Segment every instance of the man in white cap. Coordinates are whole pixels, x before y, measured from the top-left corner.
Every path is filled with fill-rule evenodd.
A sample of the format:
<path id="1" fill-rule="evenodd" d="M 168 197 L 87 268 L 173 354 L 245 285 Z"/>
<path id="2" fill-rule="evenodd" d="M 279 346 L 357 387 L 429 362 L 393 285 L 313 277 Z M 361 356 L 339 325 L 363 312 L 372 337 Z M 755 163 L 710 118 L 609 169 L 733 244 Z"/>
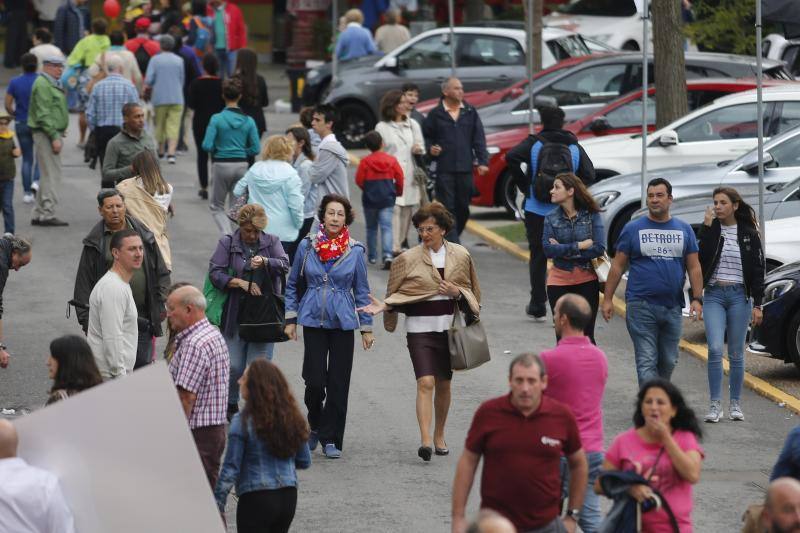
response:
<path id="1" fill-rule="evenodd" d="M 51 55 L 43 59 L 42 72 L 33 84 L 28 113 L 28 125 L 33 134 L 35 156 L 40 170 L 39 188 L 32 214 L 31 224 L 41 226 L 67 226 L 68 223 L 55 217 L 55 210 L 58 203 L 57 190 L 60 186 L 62 167 L 60 154 L 63 147 L 63 139 L 68 123 L 68 112 L 65 94 L 60 82 L 65 62 L 62 56 Z"/>

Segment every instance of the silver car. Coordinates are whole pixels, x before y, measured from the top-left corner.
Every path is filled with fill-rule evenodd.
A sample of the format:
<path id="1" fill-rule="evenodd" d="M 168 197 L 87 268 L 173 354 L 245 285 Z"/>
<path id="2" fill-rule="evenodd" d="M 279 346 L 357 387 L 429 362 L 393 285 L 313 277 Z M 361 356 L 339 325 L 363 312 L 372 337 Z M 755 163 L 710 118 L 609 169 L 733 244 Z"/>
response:
<path id="1" fill-rule="evenodd" d="M 672 184 L 674 200 L 704 194 L 710 196 L 713 189 L 719 186 L 730 186 L 747 196 L 758 193 L 757 151 L 753 150 L 734 160 L 662 169 L 648 173 L 648 180 L 657 177 L 666 178 Z M 607 178 L 597 183 L 589 189 L 603 210 L 602 215 L 609 250 L 612 250 L 622 228 L 641 207 L 641 172 Z M 770 139 L 765 145 L 765 182 L 768 186 L 787 183 L 800 176 L 800 126 Z"/>

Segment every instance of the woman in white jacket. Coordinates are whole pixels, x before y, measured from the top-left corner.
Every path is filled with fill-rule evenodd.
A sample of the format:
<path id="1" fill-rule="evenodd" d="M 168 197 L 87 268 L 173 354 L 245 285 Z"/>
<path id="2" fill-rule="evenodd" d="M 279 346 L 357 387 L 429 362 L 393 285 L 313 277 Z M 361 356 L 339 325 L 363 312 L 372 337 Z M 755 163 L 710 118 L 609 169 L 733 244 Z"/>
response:
<path id="1" fill-rule="evenodd" d="M 393 90 L 386 93 L 382 99 L 380 105 L 381 122 L 376 125 L 375 129 L 382 137 L 385 151 L 397 159 L 404 173 L 404 184 L 402 196 L 397 197 L 393 215 L 393 255 L 400 255 L 403 242 L 407 240 L 407 235 L 411 225 L 411 217 L 418 208 L 421 200 L 421 195 L 425 193 L 414 180 L 414 154 L 424 154 L 424 141 L 420 125 L 413 119 L 406 116 L 406 105 L 401 90 Z"/>

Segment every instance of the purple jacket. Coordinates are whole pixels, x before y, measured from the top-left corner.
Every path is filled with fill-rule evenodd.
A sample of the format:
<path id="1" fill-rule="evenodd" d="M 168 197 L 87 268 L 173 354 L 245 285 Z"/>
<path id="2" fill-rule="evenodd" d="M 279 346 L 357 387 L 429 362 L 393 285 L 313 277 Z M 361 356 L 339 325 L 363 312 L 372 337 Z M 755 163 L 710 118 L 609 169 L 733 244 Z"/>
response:
<path id="1" fill-rule="evenodd" d="M 233 297 L 243 294 L 242 289 L 226 287 L 233 277 L 244 279 L 245 256 L 244 247 L 241 240 L 238 228 L 233 234 L 223 236 L 219 241 L 216 249 L 209 262 L 209 277 L 214 287 L 230 292 L 223 311 L 221 331 L 226 338 L 233 337 L 238 331 L 238 323 L 239 297 Z M 278 294 L 281 289 L 281 276 L 289 271 L 289 259 L 277 236 L 267 233 L 261 232 L 259 249 L 257 255 L 267 258 L 272 275 L 273 290 Z M 229 274 L 229 268 L 233 269 L 234 275 Z"/>

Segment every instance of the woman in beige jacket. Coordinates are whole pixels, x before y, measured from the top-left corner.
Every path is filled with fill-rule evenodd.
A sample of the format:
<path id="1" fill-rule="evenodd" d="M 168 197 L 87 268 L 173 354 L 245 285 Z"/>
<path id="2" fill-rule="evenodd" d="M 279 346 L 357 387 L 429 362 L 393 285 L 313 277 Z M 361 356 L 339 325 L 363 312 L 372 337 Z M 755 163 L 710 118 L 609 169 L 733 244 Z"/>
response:
<path id="1" fill-rule="evenodd" d="M 374 314 L 384 313 L 384 328 L 390 332 L 395 330 L 399 313 L 404 313 L 408 344 L 417 383 L 416 410 L 422 441 L 417 454 L 425 461 L 429 461 L 434 451 L 436 455 L 447 455 L 449 451 L 446 444 L 444 431 L 450 404 L 450 386 L 452 377 L 447 332 L 452 323 L 456 304 L 465 317 L 478 317 L 480 310 L 480 289 L 474 264 L 468 251 L 461 245 L 445 241 L 444 236 L 454 226 L 454 218 L 440 202 L 433 202 L 417 211 L 411 219 L 422 240 L 421 244 L 400 255 L 392 264 L 387 290 L 387 297 L 383 303 L 373 298 L 372 304 L 360 310 Z M 431 420 L 435 414 L 434 433 L 430 433 Z"/>
<path id="2" fill-rule="evenodd" d="M 398 90 L 393 90 L 386 93 L 381 100 L 380 109 L 382 120 L 375 127 L 375 131 L 380 134 L 384 144 L 384 151 L 395 157 L 403 170 L 404 178 L 403 195 L 396 198 L 392 224 L 393 230 L 393 250 L 395 256 L 400 254 L 403 242 L 407 240 L 407 235 L 411 225 L 411 217 L 420 205 L 421 195 L 425 193 L 414 180 L 414 155 L 424 154 L 424 141 L 420 125 L 413 119 L 407 117 L 408 110 L 402 92 Z"/>

